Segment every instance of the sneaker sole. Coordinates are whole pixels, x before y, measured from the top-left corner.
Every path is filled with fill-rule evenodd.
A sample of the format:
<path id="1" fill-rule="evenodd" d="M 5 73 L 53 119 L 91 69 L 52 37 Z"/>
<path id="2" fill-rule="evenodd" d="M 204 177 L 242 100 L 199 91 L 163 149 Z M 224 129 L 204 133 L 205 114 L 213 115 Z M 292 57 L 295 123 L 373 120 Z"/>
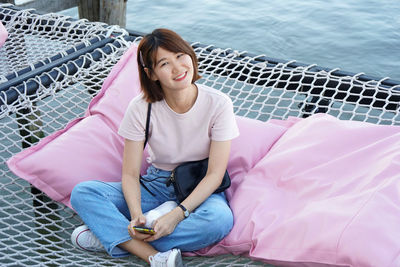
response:
<path id="1" fill-rule="evenodd" d="M 183 263 L 181 254 L 180 250 L 177 250 L 177 252 L 173 260 L 168 259 L 167 264 L 168 267 L 185 267 L 185 265 Z"/>

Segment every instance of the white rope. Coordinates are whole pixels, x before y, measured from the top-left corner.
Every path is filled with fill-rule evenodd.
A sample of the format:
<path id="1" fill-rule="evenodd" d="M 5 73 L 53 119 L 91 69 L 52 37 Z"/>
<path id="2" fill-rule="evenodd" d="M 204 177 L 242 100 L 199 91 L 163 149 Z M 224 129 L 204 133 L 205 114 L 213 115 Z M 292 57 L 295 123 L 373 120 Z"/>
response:
<path id="1" fill-rule="evenodd" d="M 8 39 L 0 51 L 0 75 L 6 76 L 8 74 L 21 70 L 58 53 L 66 55 L 66 50 L 79 44 L 83 43 L 87 46 L 91 45 L 90 40 L 94 38 L 102 39 L 113 34 L 117 34 L 128 35 L 127 31 L 117 26 L 109 26 L 103 23 L 95 22 L 89 22 L 85 19 L 75 21 L 65 16 L 53 13 L 42 15 L 31 13 L 32 9 L 16 11 L 5 7 L 10 5 L 1 5 L 0 14 L 8 18 L 3 23 L 9 34 Z M 48 31 L 44 31 L 45 27 Z M 31 20 L 28 24 L 28 19 Z"/>

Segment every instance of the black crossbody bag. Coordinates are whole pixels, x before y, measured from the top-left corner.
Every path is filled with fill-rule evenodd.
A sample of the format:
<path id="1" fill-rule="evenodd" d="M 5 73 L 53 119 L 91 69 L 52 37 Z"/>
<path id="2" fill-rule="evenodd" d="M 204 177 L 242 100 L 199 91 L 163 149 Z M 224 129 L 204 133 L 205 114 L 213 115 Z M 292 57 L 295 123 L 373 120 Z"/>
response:
<path id="1" fill-rule="evenodd" d="M 178 201 L 181 202 L 190 194 L 206 175 L 208 167 L 208 158 L 202 160 L 196 161 L 192 161 L 183 163 L 176 167 L 171 173 L 171 175 L 167 181 L 166 185 L 169 186 L 172 184 Z M 226 170 L 221 184 L 214 193 L 220 193 L 229 188 L 231 184 L 231 180 L 229 175 Z M 151 104 L 149 102 L 146 122 L 145 141 L 144 147 L 145 147 L 148 139 L 148 135 L 151 110 Z M 140 181 L 144 188 L 148 191 L 153 195 L 154 195 L 144 184 L 142 181 L 142 176 Z"/>

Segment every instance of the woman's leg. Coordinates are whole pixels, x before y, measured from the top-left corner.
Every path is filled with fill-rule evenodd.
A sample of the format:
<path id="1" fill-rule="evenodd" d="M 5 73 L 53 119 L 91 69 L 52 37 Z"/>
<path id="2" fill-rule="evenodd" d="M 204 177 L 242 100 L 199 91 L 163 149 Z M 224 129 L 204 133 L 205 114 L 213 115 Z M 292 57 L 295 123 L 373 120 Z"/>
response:
<path id="1" fill-rule="evenodd" d="M 134 243 L 128 233 L 127 229 L 130 219 L 129 211 L 122 192 L 121 183 L 106 183 L 98 181 L 90 181 L 79 184 L 75 187 L 71 195 L 71 203 L 73 207 L 85 223 L 98 238 L 111 256 L 116 257 L 128 256 L 130 252 L 138 256 L 136 249 L 140 247 L 148 251 L 149 247 Z M 233 225 L 233 215 L 228 205 L 224 193 L 213 194 L 186 219 L 179 223 L 175 230 L 172 234 L 150 243 L 155 249 L 162 252 L 167 251 L 173 248 L 178 248 L 184 251 L 194 251 L 212 244 L 220 240 L 228 234 Z M 141 186 L 142 206 L 142 211 L 145 212 L 152 209 L 169 200 L 176 200 L 172 186 L 166 188 L 165 183 L 169 172 L 164 171 L 149 167 L 147 175 L 143 177 L 151 181 L 157 176 L 163 178 L 144 184 L 157 196 L 154 196 Z M 141 257 L 146 260 L 148 257 Z"/>
<path id="2" fill-rule="evenodd" d="M 98 181 L 88 181 L 79 184 L 74 188 L 71 194 L 71 203 L 74 209 L 79 215 L 84 222 L 100 241 L 108 253 L 114 257 L 121 257 L 129 255 L 129 252 L 139 256 L 133 248 L 139 247 L 133 243 L 127 229 L 130 221 L 130 213 L 122 191 L 122 187 L 120 182 L 109 183 Z M 146 212 L 156 207 L 169 200 L 174 194 L 172 188 L 165 188 L 165 182 L 170 172 L 160 170 L 150 166 L 147 171 L 147 174 L 143 176 L 145 180 L 153 181 L 149 183 L 144 182 L 153 194 L 149 192 L 141 185 L 141 201 L 142 211 Z M 145 247 L 149 250 L 147 242 Z"/>
<path id="3" fill-rule="evenodd" d="M 233 214 L 228 204 L 224 193 L 220 193 L 218 194 L 213 194 L 185 219 L 179 223 L 173 233 L 156 241 L 151 242 L 152 246 L 159 251 L 166 251 L 172 248 L 178 248 L 183 251 L 194 251 L 208 246 L 221 240 L 229 233 L 233 226 Z"/>
<path id="4" fill-rule="evenodd" d="M 78 184 L 71 193 L 71 204 L 84 222 L 100 241 L 108 253 L 114 257 L 121 257 L 129 255 L 129 252 L 119 247 L 118 245 L 132 240 L 128 232 L 127 227 L 130 221 L 130 217 L 129 210 L 122 192 L 121 183 L 107 183 L 99 181 L 89 181 Z M 143 200 L 142 205 L 143 212 L 153 209 L 164 202 L 151 195 L 147 191 L 142 189 L 141 195 Z"/>

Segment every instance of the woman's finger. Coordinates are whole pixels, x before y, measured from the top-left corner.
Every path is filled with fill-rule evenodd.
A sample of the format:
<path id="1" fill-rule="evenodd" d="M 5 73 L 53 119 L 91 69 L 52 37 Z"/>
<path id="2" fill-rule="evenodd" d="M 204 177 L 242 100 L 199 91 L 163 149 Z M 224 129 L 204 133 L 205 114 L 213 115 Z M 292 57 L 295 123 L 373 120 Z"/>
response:
<path id="1" fill-rule="evenodd" d="M 131 226 L 131 224 L 129 224 L 128 227 L 128 232 L 132 239 L 133 238 L 137 238 L 135 236 L 135 232 Z"/>
<path id="2" fill-rule="evenodd" d="M 153 235 L 141 233 L 135 230 L 134 229 L 135 235 L 135 237 L 133 238 L 140 240 L 142 240 L 147 241 L 145 240 Z"/>
<path id="3" fill-rule="evenodd" d="M 155 235 L 151 235 L 145 239 L 143 239 L 143 241 L 148 242 L 154 241 L 160 238 L 161 236 L 158 234 L 153 234 Z"/>

